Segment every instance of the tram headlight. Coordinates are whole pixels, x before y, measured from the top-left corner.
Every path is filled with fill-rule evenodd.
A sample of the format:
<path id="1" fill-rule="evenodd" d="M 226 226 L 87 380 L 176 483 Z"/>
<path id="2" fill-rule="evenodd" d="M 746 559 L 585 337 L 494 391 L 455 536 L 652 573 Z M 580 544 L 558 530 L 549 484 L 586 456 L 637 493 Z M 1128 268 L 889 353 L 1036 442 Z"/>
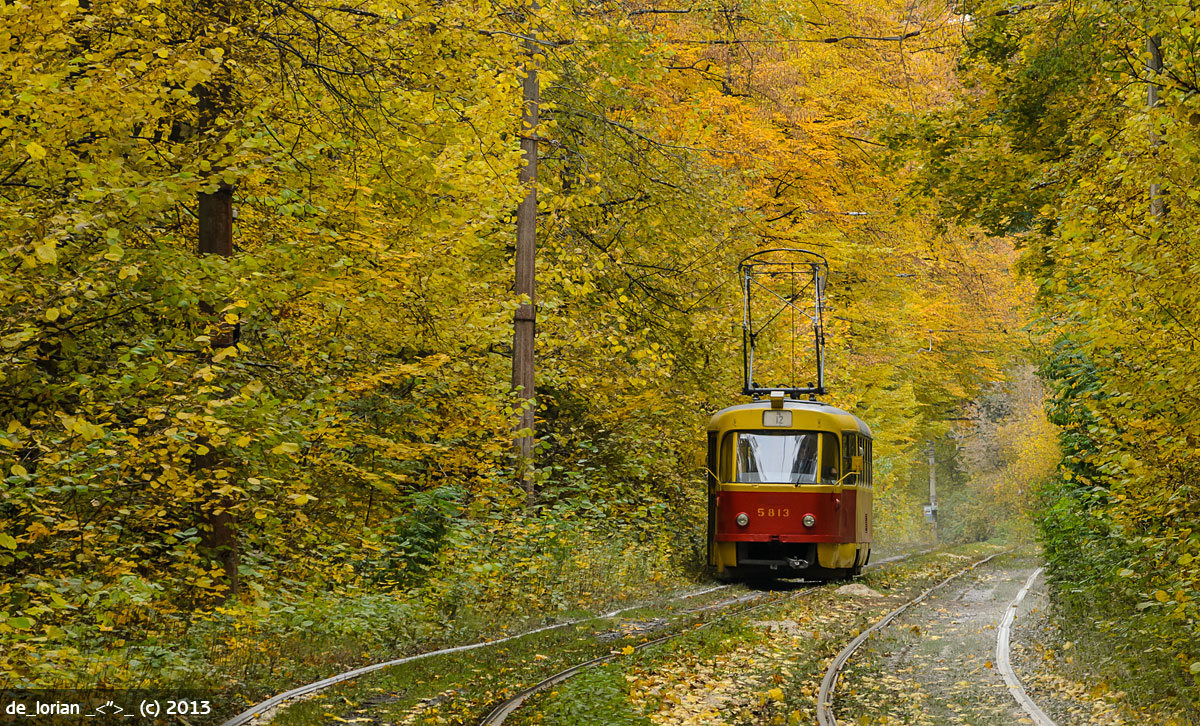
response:
<path id="1" fill-rule="evenodd" d="M 803 516 L 802 521 L 803 525 L 810 528 L 816 525 L 816 521 L 815 516 L 809 513 Z"/>
<path id="2" fill-rule="evenodd" d="M 746 513 L 742 512 L 737 515 L 735 519 L 736 523 L 740 526 L 744 527 L 748 525 L 749 521 L 749 517 Z"/>

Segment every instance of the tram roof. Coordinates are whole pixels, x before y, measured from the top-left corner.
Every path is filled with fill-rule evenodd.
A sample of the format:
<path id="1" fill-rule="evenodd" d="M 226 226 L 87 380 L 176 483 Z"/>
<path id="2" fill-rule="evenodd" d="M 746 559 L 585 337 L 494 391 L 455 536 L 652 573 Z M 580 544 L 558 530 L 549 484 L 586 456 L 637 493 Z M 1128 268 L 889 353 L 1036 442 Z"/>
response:
<path id="1" fill-rule="evenodd" d="M 872 436 L 871 430 L 866 423 L 856 416 L 844 410 L 820 401 L 789 399 L 785 399 L 782 406 L 786 410 L 799 410 L 823 414 L 833 417 L 848 428 L 853 427 L 866 436 Z M 726 415 L 737 411 L 754 410 L 767 410 L 771 408 L 771 402 L 768 398 L 747 403 L 731 406 L 718 411 L 711 417 L 707 428 L 712 431 L 721 427 L 721 421 Z"/>

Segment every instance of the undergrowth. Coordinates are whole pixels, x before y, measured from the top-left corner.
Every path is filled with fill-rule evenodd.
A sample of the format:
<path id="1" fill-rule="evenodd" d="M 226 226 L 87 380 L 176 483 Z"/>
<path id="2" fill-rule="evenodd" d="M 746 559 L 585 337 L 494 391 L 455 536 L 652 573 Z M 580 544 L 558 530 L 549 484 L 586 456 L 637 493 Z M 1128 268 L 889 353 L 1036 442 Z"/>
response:
<path id="1" fill-rule="evenodd" d="M 210 689 L 228 695 L 229 708 L 252 703 L 276 692 L 362 664 L 532 628 L 539 624 L 649 597 L 684 586 L 695 577 L 690 539 L 663 526 L 662 521 L 634 522 L 560 512 L 514 520 L 456 520 L 446 534 L 443 550 L 417 586 L 369 578 L 323 591 L 308 588 L 284 589 L 245 603 L 218 608 L 169 633 L 138 641 L 97 638 L 81 642 L 68 653 L 46 652 L 41 667 L 49 674 L 86 670 L 92 679 L 118 687 L 153 685 Z"/>

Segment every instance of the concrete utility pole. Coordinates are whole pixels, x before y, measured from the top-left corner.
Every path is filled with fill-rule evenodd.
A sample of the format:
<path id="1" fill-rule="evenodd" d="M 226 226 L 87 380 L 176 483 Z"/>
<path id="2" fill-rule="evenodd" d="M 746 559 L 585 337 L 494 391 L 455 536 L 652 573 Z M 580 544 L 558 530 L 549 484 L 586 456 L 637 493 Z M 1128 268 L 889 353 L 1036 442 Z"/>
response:
<path id="1" fill-rule="evenodd" d="M 931 527 L 934 541 L 937 542 L 938 536 L 937 519 L 938 515 L 936 489 L 936 464 L 934 447 L 931 443 L 927 449 L 929 469 L 929 502 Z"/>
<path id="2" fill-rule="evenodd" d="M 512 384 L 514 389 L 521 388 L 520 396 L 526 404 L 515 426 L 518 432 L 515 442 L 519 470 L 529 506 L 533 505 L 534 493 L 530 472 L 533 462 L 535 413 L 532 403 L 535 394 L 534 375 L 534 349 L 536 329 L 535 277 L 537 190 L 537 163 L 538 159 L 537 128 L 539 121 L 540 88 L 535 57 L 536 43 L 526 39 L 526 74 L 523 84 L 523 101 L 521 143 L 525 162 L 520 173 L 520 182 L 527 187 L 527 194 L 518 207 L 515 262 L 515 293 L 529 297 L 529 302 L 518 307 L 514 315 L 514 332 Z M 530 8 L 535 14 L 538 6 L 535 1 Z"/>

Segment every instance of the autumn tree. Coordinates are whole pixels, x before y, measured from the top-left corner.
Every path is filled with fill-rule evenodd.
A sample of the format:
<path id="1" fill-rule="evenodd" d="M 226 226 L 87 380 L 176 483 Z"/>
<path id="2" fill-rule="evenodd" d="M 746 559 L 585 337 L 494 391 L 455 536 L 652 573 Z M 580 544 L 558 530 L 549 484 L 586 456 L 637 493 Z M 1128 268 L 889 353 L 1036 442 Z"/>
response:
<path id="1" fill-rule="evenodd" d="M 1191 489 L 1195 459 L 1196 304 L 1190 270 L 1195 266 L 1194 155 L 1197 139 L 1191 11 L 1172 2 L 1086 4 L 1034 4 L 1016 11 L 990 3 L 974 3 L 963 9 L 978 20 L 966 35 L 966 56 L 960 75 L 967 89 L 962 101 L 917 119 L 895 140 L 921 150 L 926 182 L 948 212 L 1018 236 L 1025 249 L 1023 265 L 1038 282 L 1040 333 L 1046 352 L 1042 368 L 1051 396 L 1049 411 L 1060 428 L 1065 461 L 1057 479 L 1046 491 L 1043 531 L 1065 627 L 1099 632 L 1106 659 L 1135 666 L 1150 676 L 1130 686 L 1143 697 L 1172 698 L 1182 712 L 1195 713 L 1200 654 L 1192 626 L 1195 610 L 1197 505 Z"/>
<path id="2" fill-rule="evenodd" d="M 953 97 L 954 33 L 946 7 L 879 1 L 804 10 L 773 4 L 693 7 L 543 2 L 535 9 L 480 2 L 273 0 L 199 6 L 174 0 L 0 5 L 4 92 L 0 100 L 0 227 L 9 264 L 0 281 L 0 431 L 5 477 L 0 544 L 0 670 L 12 683 L 53 685 L 86 673 L 113 685 L 138 676 L 129 664 L 195 632 L 198 612 L 274 643 L 289 610 L 380 595 L 452 621 L 465 601 L 488 602 L 506 616 L 593 605 L 598 588 L 565 586 L 580 571 L 615 591 L 646 571 L 684 568 L 700 535 L 701 490 L 690 464 L 707 414 L 738 399 L 736 260 L 766 246 L 815 248 L 831 261 L 830 400 L 860 413 L 880 434 L 881 532 L 899 540 L 916 510 L 898 486 L 922 440 L 946 431 L 946 418 L 1006 369 L 1022 315 L 1006 242 L 965 221 L 944 225 L 917 169 L 885 147 L 890 109 L 925 112 Z M 543 90 L 538 188 L 538 439 L 534 507 L 513 473 L 512 321 L 523 301 L 512 287 L 514 210 L 530 190 L 520 183 L 521 83 L 532 37 Z M 202 670 L 183 644 L 168 653 L 178 680 Z"/>

